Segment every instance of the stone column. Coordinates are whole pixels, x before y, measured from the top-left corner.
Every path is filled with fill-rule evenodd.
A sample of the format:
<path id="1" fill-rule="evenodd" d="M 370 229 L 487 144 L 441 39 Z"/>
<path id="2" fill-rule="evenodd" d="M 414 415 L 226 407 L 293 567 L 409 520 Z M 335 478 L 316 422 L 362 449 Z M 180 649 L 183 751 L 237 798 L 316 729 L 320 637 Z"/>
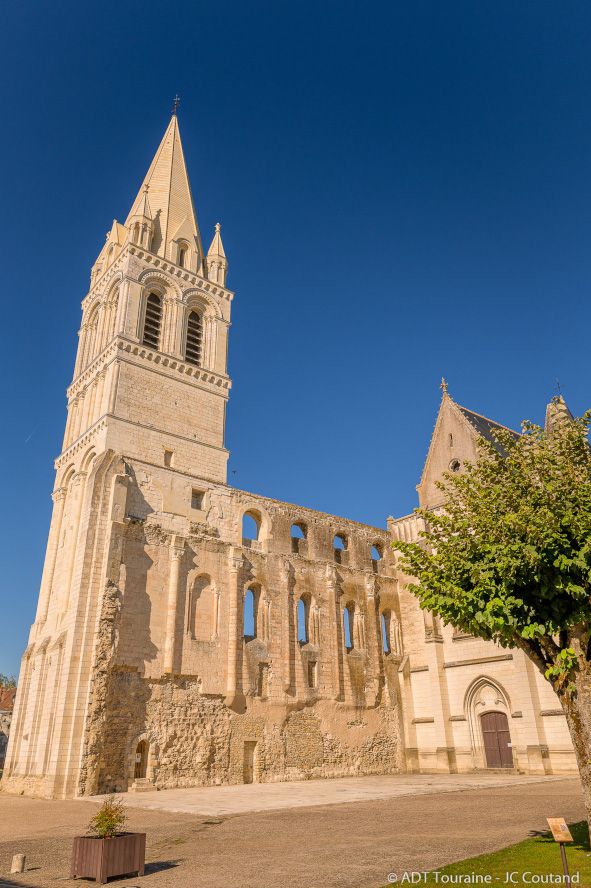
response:
<path id="1" fill-rule="evenodd" d="M 78 472 L 72 479 L 69 489 L 75 500 L 73 507 L 73 530 L 72 535 L 69 541 L 69 559 L 65 587 L 65 600 L 63 610 L 64 614 L 68 610 L 71 593 L 71 586 L 75 561 L 76 559 L 79 528 L 81 512 L 84 498 L 86 474 L 85 472 Z"/>
<path id="2" fill-rule="evenodd" d="M 452 728 L 450 721 L 449 697 L 446 673 L 444 666 L 444 647 L 442 639 L 437 633 L 437 624 L 432 622 L 433 628 L 431 633 L 425 640 L 425 659 L 429 669 L 429 677 L 431 689 L 431 701 L 435 727 L 436 747 L 429 751 L 436 756 L 429 767 L 439 772 L 456 773 L 457 769 Z"/>
<path id="3" fill-rule="evenodd" d="M 284 690 L 286 694 L 296 693 L 295 670 L 295 649 L 297 629 L 294 618 L 294 590 L 292 580 L 292 565 L 286 561 L 281 568 L 281 575 L 282 585 L 285 589 L 286 609 L 283 667 L 284 671 Z"/>
<path id="4" fill-rule="evenodd" d="M 77 396 L 75 401 L 76 407 L 76 418 L 73 431 L 72 440 L 74 441 L 78 438 L 81 431 L 85 398 L 84 392 L 80 391 Z"/>
<path id="5" fill-rule="evenodd" d="M 65 488 L 58 488 L 52 495 L 54 505 L 49 537 L 45 564 L 42 578 L 38 609 L 36 622 L 42 625 L 46 621 L 50 599 L 60 537 L 66 492 Z"/>
<path id="6" fill-rule="evenodd" d="M 204 343 L 203 366 L 207 369 L 215 370 L 215 366 L 217 327 L 215 318 L 211 316 L 205 315 L 203 320 L 204 322 Z"/>
<path id="7" fill-rule="evenodd" d="M 366 683 L 366 692 L 374 697 L 372 704 L 376 704 L 380 693 L 381 651 L 380 646 L 382 641 L 381 636 L 381 629 L 377 615 L 377 593 L 375 576 L 366 577 L 367 627 L 366 645 L 368 668 L 368 679 Z"/>
<path id="8" fill-rule="evenodd" d="M 111 367 L 110 380 L 108 390 L 109 390 L 108 407 L 108 413 L 114 416 L 115 410 L 118 384 L 120 369 L 120 365 L 118 361 L 114 361 Z"/>
<path id="9" fill-rule="evenodd" d="M 242 553 L 236 554 L 232 547 L 229 557 L 228 585 L 229 589 L 228 624 L 228 649 L 226 693 L 225 702 L 227 706 L 234 709 L 239 708 L 243 702 L 242 694 L 238 690 L 238 657 L 242 652 L 239 643 L 239 634 L 242 624 L 240 609 L 242 603 L 240 575 L 242 564 Z"/>
<path id="10" fill-rule="evenodd" d="M 122 331 L 124 331 L 125 325 L 127 305 L 128 305 L 129 290 L 130 290 L 128 281 L 124 281 L 121 285 L 119 289 L 115 322 L 115 326 L 114 333 L 117 334 Z M 132 336 L 137 339 L 135 332 L 137 331 L 131 331 Z"/>
<path id="11" fill-rule="evenodd" d="M 216 585 L 212 588 L 213 602 L 212 638 L 218 638 L 219 634 L 219 628 L 220 592 Z"/>
<path id="12" fill-rule="evenodd" d="M 77 355 L 74 372 L 74 379 L 76 379 L 84 367 L 84 355 L 86 347 L 87 337 L 88 332 L 86 323 L 83 323 L 78 334 L 79 342 Z"/>
<path id="13" fill-rule="evenodd" d="M 343 635 L 340 602 L 340 592 L 338 588 L 337 575 L 334 565 L 328 563 L 326 571 L 326 581 L 329 603 L 329 608 L 332 613 L 334 621 L 333 628 L 333 642 L 334 646 L 333 661 L 333 691 L 335 700 L 344 700 L 343 655 Z"/>
<path id="14" fill-rule="evenodd" d="M 106 333 L 106 327 L 108 312 L 107 304 L 104 301 L 100 306 L 98 311 L 97 332 L 95 344 L 95 357 L 102 351 L 105 343 Z"/>
<path id="15" fill-rule="evenodd" d="M 98 374 L 96 383 L 97 388 L 95 404 L 93 406 L 93 420 L 92 418 L 93 425 L 103 414 L 103 406 L 102 408 L 106 373 L 105 367 Z"/>
<path id="16" fill-rule="evenodd" d="M 71 436 L 72 428 L 73 423 L 75 414 L 75 401 L 70 401 L 68 405 L 68 413 L 66 425 L 63 442 L 63 450 L 67 449 L 71 440 Z"/>
<path id="17" fill-rule="evenodd" d="M 169 674 L 173 672 L 175 647 L 175 633 L 177 613 L 180 568 L 184 550 L 184 539 L 178 536 L 173 536 L 170 548 L 170 561 L 167 606 L 166 630 L 164 646 L 163 672 Z"/>

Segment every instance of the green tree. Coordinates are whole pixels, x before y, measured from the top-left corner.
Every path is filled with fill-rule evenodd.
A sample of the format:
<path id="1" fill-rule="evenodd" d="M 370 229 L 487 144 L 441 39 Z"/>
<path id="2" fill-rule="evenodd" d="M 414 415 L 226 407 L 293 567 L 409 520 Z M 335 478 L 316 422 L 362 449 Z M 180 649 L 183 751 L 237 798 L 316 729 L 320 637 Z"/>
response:
<path id="1" fill-rule="evenodd" d="M 0 688 L 4 687 L 9 688 L 16 688 L 16 680 L 14 676 L 10 676 L 0 673 Z"/>
<path id="2" fill-rule="evenodd" d="M 425 526 L 418 542 L 394 544 L 401 554 L 399 565 L 416 583 L 412 588 L 422 607 L 435 612 L 448 624 L 505 647 L 521 648 L 553 686 L 565 714 L 576 755 L 588 818 L 591 827 L 591 452 L 588 441 L 591 411 L 574 420 L 560 397 L 551 404 L 545 429 L 524 421 L 521 436 L 499 431 L 496 446 L 481 439 L 476 463 L 465 465 L 462 474 L 446 473 L 440 485 L 446 508 L 435 513 L 418 509 Z"/>

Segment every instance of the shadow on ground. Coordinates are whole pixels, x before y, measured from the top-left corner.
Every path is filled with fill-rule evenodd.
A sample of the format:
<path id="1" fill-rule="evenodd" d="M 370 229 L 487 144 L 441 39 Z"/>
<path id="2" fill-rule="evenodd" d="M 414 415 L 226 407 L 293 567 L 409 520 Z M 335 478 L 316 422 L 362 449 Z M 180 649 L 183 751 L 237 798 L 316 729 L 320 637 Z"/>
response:
<path id="1" fill-rule="evenodd" d="M 566 844 L 567 849 L 570 847 L 589 853 L 591 849 L 588 826 L 586 820 L 581 822 L 570 824 L 569 828 L 574 841 Z M 542 843 L 555 844 L 556 843 L 550 831 L 546 831 L 530 830 L 528 834 L 531 837 L 539 837 Z"/>
<path id="2" fill-rule="evenodd" d="M 180 865 L 183 861 L 182 859 L 176 859 L 174 860 L 158 861 L 146 863 L 145 868 L 145 876 L 175 868 Z"/>
<path id="3" fill-rule="evenodd" d="M 183 862 L 181 858 L 171 860 L 153 861 L 146 864 L 144 878 L 153 875 L 176 868 Z M 35 882 L 15 881 L 0 877 L 0 888 L 40 888 Z M 70 880 L 66 876 L 55 880 L 72 883 L 75 881 L 80 885 L 94 885 L 95 883 L 85 879 Z M 116 877 L 110 878 L 108 884 L 112 884 L 117 885 L 117 883 L 131 877 L 127 876 Z M 39 869 L 38 866 L 33 869 Z M 133 876 L 130 878 L 138 878 Z"/>

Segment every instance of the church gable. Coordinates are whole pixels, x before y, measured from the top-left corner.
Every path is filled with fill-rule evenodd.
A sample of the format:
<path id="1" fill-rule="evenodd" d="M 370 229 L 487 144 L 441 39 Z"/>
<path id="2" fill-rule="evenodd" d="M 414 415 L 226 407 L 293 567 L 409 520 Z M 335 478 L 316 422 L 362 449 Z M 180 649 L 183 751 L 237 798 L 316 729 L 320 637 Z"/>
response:
<path id="1" fill-rule="evenodd" d="M 432 437 L 421 480 L 417 487 L 420 508 L 433 508 L 442 504 L 443 494 L 436 486 L 436 482 L 441 480 L 444 472 L 449 471 L 460 470 L 462 463 L 467 460 L 473 461 L 477 454 L 477 434 L 475 429 L 469 424 L 460 409 L 445 391 Z"/>
<path id="2" fill-rule="evenodd" d="M 495 434 L 499 431 L 509 432 L 514 435 L 518 433 L 456 403 L 447 392 L 447 387 L 443 381 L 443 396 L 420 482 L 417 486 L 420 507 L 429 509 L 442 505 L 443 495 L 437 486 L 445 471 L 461 471 L 463 463 L 476 461 L 478 454 L 478 442 L 481 438 L 499 447 Z"/>

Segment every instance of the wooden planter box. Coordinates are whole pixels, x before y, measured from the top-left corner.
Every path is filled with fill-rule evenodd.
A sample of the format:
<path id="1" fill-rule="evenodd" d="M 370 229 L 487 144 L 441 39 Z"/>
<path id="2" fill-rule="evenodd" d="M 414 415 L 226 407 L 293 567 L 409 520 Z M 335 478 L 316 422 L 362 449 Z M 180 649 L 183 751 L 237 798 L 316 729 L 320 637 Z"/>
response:
<path id="1" fill-rule="evenodd" d="M 75 837 L 73 845 L 70 878 L 82 877 L 93 878 L 98 882 L 105 884 L 110 877 L 137 873 L 139 877 L 144 875 L 146 833 L 124 833 L 111 838 L 85 837 Z"/>

